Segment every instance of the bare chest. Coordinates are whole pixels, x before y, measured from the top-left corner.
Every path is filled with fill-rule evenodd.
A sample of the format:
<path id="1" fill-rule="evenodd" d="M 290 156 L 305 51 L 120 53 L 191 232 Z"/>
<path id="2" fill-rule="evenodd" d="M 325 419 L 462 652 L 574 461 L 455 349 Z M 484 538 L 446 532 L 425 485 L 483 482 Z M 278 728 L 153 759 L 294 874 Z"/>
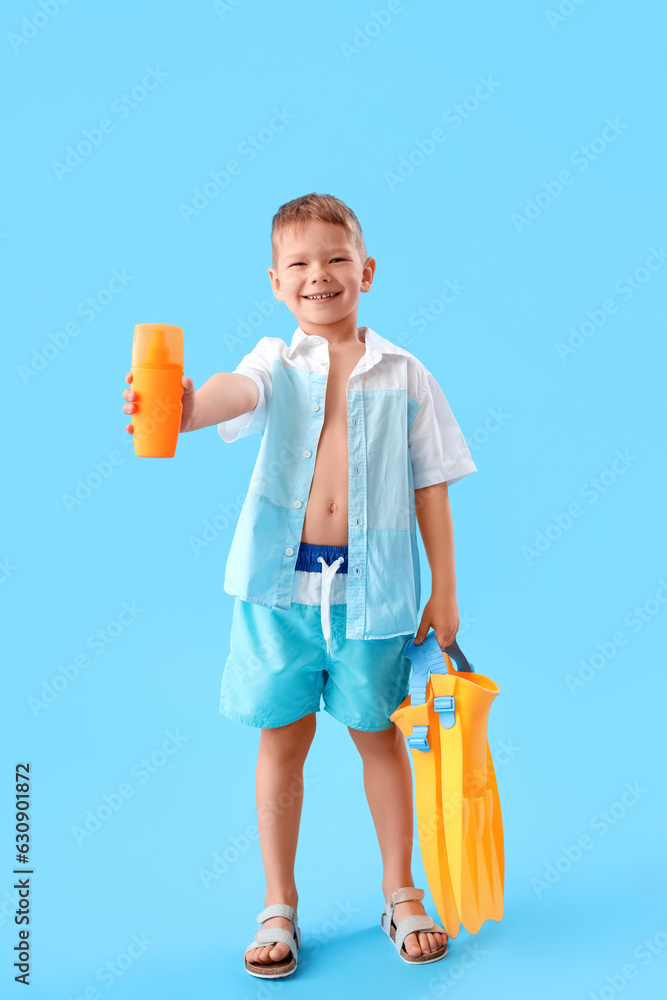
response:
<path id="1" fill-rule="evenodd" d="M 304 521 L 302 541 L 318 544 L 347 545 L 348 483 L 347 384 L 350 376 L 365 353 L 365 344 L 359 343 L 340 351 L 329 349 L 330 363 L 325 400 L 325 412 L 316 455 L 314 471 Z"/>
<path id="2" fill-rule="evenodd" d="M 330 417 L 334 421 L 342 414 L 346 419 L 347 402 L 346 391 L 349 378 L 366 351 L 363 344 L 358 344 L 344 350 L 346 351 L 329 350 L 330 362 L 325 403 L 325 414 L 324 427 Z"/>

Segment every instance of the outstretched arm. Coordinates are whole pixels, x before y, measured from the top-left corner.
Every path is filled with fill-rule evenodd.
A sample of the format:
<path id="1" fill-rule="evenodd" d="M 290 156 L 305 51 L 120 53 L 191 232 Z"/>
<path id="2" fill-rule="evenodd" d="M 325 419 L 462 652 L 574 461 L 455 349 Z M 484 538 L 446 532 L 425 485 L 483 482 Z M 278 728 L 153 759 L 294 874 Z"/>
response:
<path id="1" fill-rule="evenodd" d="M 213 375 L 194 393 L 194 405 L 192 415 L 188 425 L 183 430 L 190 431 L 213 425 L 233 418 L 253 409 L 257 404 L 259 396 L 258 387 L 252 379 L 239 373 L 220 372 Z"/>
<path id="2" fill-rule="evenodd" d="M 183 386 L 181 426 L 180 433 L 198 429 L 232 419 L 254 409 L 259 400 L 259 389 L 253 380 L 247 376 L 239 373 L 220 372 L 213 375 L 195 392 L 193 379 L 184 376 L 181 381 Z M 126 402 L 123 406 L 123 413 L 134 413 L 137 407 L 134 389 L 126 388 L 122 394 Z M 129 422 L 124 429 L 132 435 L 135 427 Z M 127 372 L 125 381 L 130 384 L 133 379 L 133 372 Z"/>

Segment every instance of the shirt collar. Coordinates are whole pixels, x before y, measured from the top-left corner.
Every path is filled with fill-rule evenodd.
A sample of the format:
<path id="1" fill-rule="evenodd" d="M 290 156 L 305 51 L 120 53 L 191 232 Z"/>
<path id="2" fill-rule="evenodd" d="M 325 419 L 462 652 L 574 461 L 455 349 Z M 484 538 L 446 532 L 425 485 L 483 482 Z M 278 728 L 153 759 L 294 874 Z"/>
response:
<path id="1" fill-rule="evenodd" d="M 367 367 L 369 368 L 380 360 L 383 355 L 392 353 L 396 354 L 403 353 L 403 349 L 393 344 L 365 325 L 359 328 L 366 345 L 366 351 L 363 360 L 368 362 Z M 300 349 L 318 345 L 326 342 L 326 338 L 307 334 L 298 326 L 294 333 L 291 344 L 286 352 L 290 357 Z"/>

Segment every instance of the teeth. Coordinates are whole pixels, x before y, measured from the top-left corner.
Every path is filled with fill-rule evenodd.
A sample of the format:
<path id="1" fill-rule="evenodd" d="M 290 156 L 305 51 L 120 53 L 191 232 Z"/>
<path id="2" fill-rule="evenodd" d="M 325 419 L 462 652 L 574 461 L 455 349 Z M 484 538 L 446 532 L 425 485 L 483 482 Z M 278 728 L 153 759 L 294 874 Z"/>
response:
<path id="1" fill-rule="evenodd" d="M 337 292 L 335 293 L 328 293 L 324 295 L 306 296 L 308 299 L 313 300 L 317 300 L 332 297 L 338 294 Z"/>

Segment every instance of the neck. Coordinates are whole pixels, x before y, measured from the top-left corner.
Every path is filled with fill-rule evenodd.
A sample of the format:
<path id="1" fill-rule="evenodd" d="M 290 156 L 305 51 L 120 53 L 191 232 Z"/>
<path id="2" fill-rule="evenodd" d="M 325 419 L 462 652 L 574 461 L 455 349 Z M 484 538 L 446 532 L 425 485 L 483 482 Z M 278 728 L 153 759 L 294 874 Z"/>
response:
<path id="1" fill-rule="evenodd" d="M 364 337 L 360 336 L 359 330 L 356 326 L 356 316 L 353 323 L 346 318 L 338 323 L 323 325 L 307 322 L 303 323 L 299 322 L 299 326 L 304 333 L 311 336 L 319 336 L 324 338 L 332 345 L 344 345 L 352 343 L 364 343 Z"/>

